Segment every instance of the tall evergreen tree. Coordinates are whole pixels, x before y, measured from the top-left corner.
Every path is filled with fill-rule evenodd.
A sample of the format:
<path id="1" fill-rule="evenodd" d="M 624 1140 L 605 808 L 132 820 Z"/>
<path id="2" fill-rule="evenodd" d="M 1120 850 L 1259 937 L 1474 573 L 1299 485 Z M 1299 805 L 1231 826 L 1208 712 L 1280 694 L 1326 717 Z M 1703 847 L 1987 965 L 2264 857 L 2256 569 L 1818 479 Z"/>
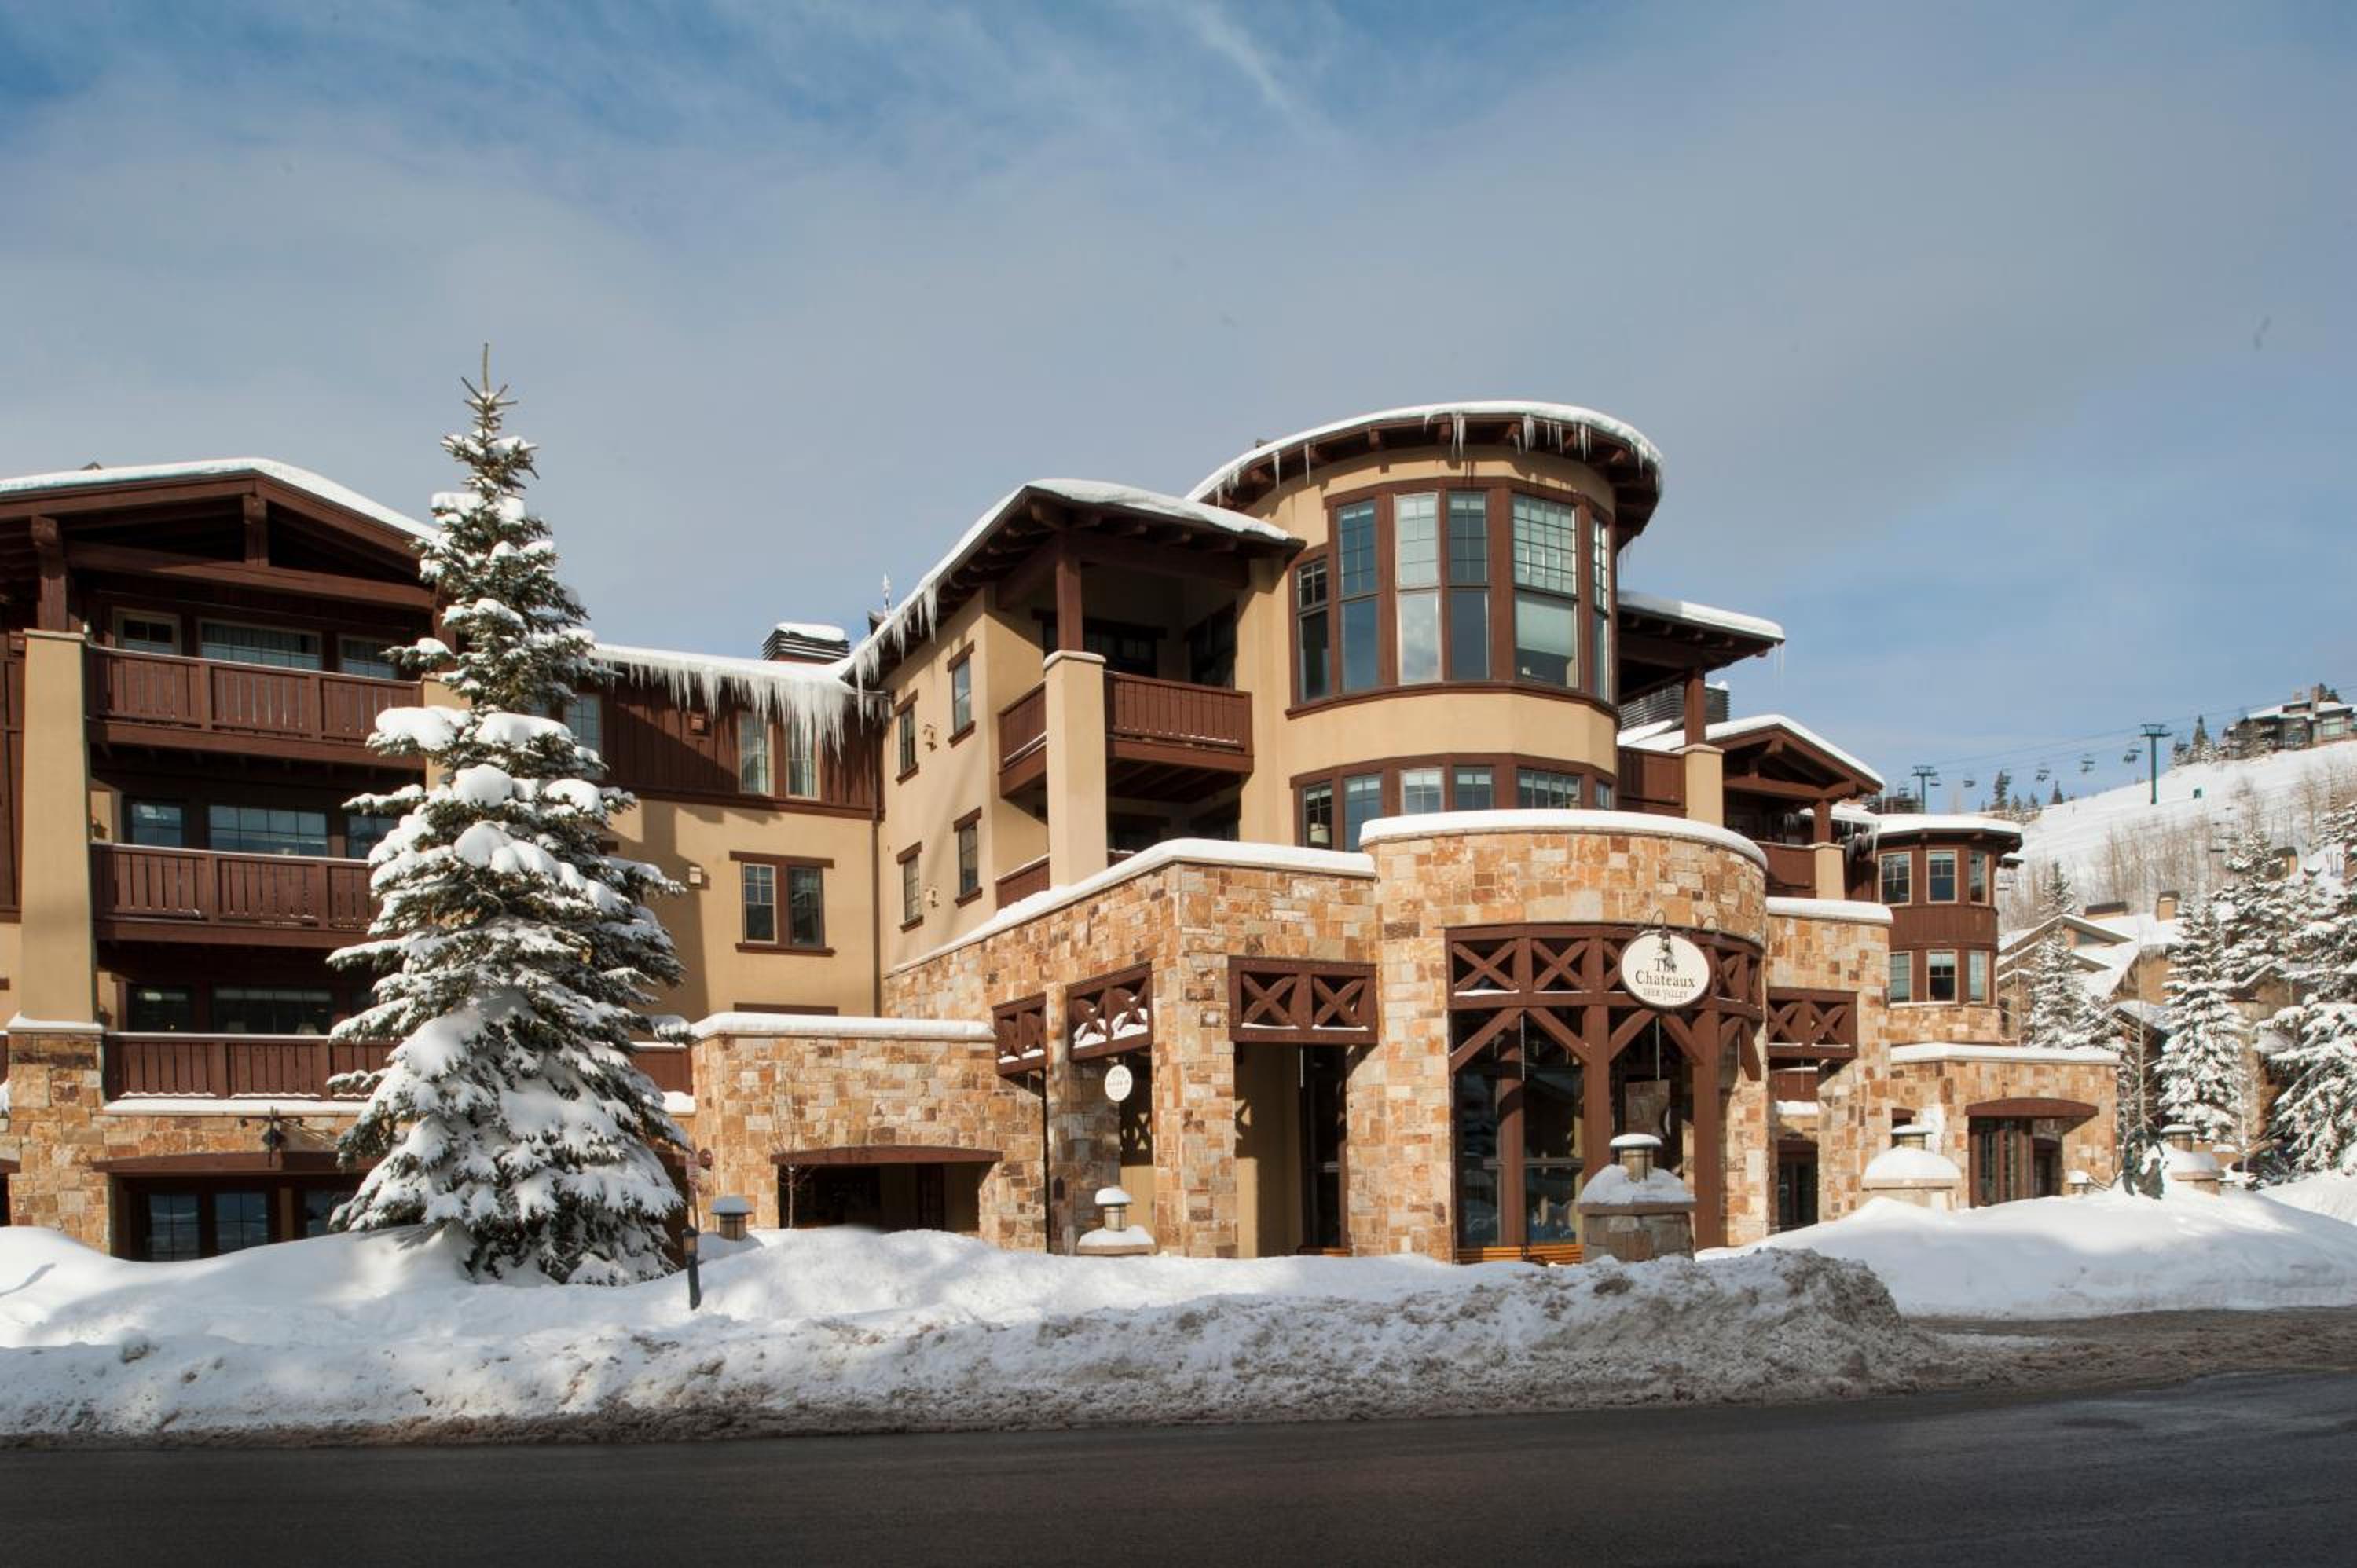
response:
<path id="1" fill-rule="evenodd" d="M 2243 1138 L 2249 1085 L 2246 1066 L 2249 1030 L 2233 1004 L 2221 913 L 2217 905 L 2204 902 L 2183 919 L 2181 937 L 2171 951 L 2166 1005 L 2169 1034 L 2159 1058 L 2159 1113 L 2164 1122 L 2187 1123 L 2202 1142 L 2236 1145 Z"/>
<path id="2" fill-rule="evenodd" d="M 385 1069 L 353 1079 L 371 1099 L 340 1146 L 347 1162 L 378 1160 L 336 1222 L 355 1230 L 424 1223 L 455 1228 L 468 1241 L 468 1267 L 479 1276 L 527 1266 L 559 1280 L 613 1284 L 665 1273 L 663 1221 L 682 1202 L 653 1149 L 685 1143 L 630 1053 L 649 985 L 682 975 L 669 936 L 644 900 L 676 888 L 651 867 L 605 854 L 609 818 L 633 802 L 625 792 L 596 784 L 603 763 L 554 717 L 590 674 L 591 640 L 578 600 L 560 580 L 549 530 L 522 499 L 534 449 L 500 428 L 511 399 L 488 381 L 467 385 L 473 428 L 443 443 L 467 470 L 466 489 L 434 499 L 437 532 L 421 545 L 421 577 L 435 589 L 456 649 L 431 636 L 395 653 L 404 670 L 438 677 L 467 706 L 395 709 L 381 714 L 371 745 L 384 755 L 425 757 L 437 782 L 352 801 L 353 811 L 404 814 L 370 858 L 379 910 L 369 941 L 334 955 L 339 965 L 381 969 L 372 1005 L 338 1028 L 341 1038 L 398 1040 Z"/>
<path id="3" fill-rule="evenodd" d="M 2298 967 L 2305 993 L 2300 1001 L 2276 1014 L 2274 1026 L 2289 1041 L 2271 1056 L 2286 1080 L 2271 1113 L 2271 1130 L 2278 1151 L 2295 1170 L 2357 1175 L 2357 879 L 2347 875 L 2349 854 L 2357 848 L 2357 802 L 2343 802 L 2326 818 L 2321 835 L 2330 849 L 2299 936 Z"/>
<path id="4" fill-rule="evenodd" d="M 2051 924 L 2032 952 L 2024 1040 L 2029 1046 L 2057 1049 L 2110 1047 L 2114 1040 L 2101 1005 L 2087 991 L 2063 922 L 2077 910 L 2077 899 L 2060 865 L 2050 865 L 2039 893 L 2038 910 L 2040 920 Z"/>
<path id="5" fill-rule="evenodd" d="M 2224 884 L 2216 898 L 2224 972 L 2234 984 L 2244 984 L 2270 962 L 2281 964 L 2288 974 L 2295 931 L 2301 922 L 2299 878 L 2284 875 L 2282 856 L 2265 832 L 2248 822 L 2230 835 L 2223 852 Z"/>

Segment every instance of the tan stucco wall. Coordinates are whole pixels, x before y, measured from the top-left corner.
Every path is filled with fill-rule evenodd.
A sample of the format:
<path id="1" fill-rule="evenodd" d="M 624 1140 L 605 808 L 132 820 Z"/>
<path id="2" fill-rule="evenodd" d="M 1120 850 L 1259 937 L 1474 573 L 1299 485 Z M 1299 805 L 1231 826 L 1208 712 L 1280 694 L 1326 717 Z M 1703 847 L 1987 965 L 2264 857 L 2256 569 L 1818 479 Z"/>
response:
<path id="1" fill-rule="evenodd" d="M 85 1023 L 96 1021 L 89 811 L 91 801 L 85 731 L 84 672 L 87 644 L 80 635 L 33 630 L 26 633 L 25 735 L 20 844 L 22 950 L 15 1010 L 39 1019 Z"/>
<path id="2" fill-rule="evenodd" d="M 758 1004 L 834 1008 L 848 1015 L 870 1013 L 875 1002 L 871 822 L 860 817 L 667 800 L 644 800 L 614 821 L 621 854 L 651 862 L 685 886 L 691 866 L 701 868 L 705 883 L 653 903 L 687 972 L 683 984 L 662 992 L 650 1010 L 694 1018 Z M 742 935 L 742 891 L 734 852 L 832 860 L 825 875 L 824 930 L 831 955 L 737 950 Z M 779 889 L 780 934 L 786 917 L 782 879 Z"/>

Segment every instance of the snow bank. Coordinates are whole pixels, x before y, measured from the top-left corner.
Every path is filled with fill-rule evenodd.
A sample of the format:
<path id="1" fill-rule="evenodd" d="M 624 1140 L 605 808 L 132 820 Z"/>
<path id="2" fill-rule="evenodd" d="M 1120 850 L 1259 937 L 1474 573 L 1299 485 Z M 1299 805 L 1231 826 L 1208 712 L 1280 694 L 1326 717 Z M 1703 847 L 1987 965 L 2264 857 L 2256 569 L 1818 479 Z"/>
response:
<path id="1" fill-rule="evenodd" d="M 2115 1193 L 2040 1199 L 1945 1213 L 1880 1199 L 1841 1219 L 1779 1235 L 1743 1252 L 1805 1250 L 1868 1265 L 1907 1314 L 1971 1317 L 2061 1318 L 2147 1311 L 2357 1305 L 2357 1227 L 2266 1198 L 2230 1191 L 2215 1197 L 2187 1195 L 2160 1201 Z"/>
<path id="2" fill-rule="evenodd" d="M 680 1279 L 613 1289 L 462 1283 L 456 1248 L 407 1232 L 318 1238 L 188 1264 L 145 1264 L 109 1260 L 45 1230 L 0 1230 L 0 1431 L 22 1438 L 640 1435 L 1383 1416 L 1668 1402 L 1824 1398 L 1910 1386 L 1953 1365 L 1957 1352 L 1907 1326 L 1867 1272 L 1800 1253 L 1550 1270 L 1512 1263 L 1458 1269 L 1420 1259 L 1090 1260 L 1005 1251 L 944 1233 L 772 1232 L 705 1269 L 705 1305 L 691 1316 Z"/>
<path id="3" fill-rule="evenodd" d="M 2260 1190 L 2259 1197 L 2357 1226 L 2357 1175 L 2318 1175 Z"/>

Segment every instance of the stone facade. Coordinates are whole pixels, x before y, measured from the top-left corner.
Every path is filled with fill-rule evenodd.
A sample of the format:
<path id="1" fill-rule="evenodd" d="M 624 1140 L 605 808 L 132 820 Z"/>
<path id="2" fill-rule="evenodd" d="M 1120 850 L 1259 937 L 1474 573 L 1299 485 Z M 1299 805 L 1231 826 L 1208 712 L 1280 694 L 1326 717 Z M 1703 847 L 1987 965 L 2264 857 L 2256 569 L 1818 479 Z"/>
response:
<path id="1" fill-rule="evenodd" d="M 714 1155 L 707 1195 L 739 1194 L 751 1202 L 753 1226 L 782 1225 L 780 1171 L 773 1156 L 787 1152 L 866 1146 L 918 1145 L 995 1154 L 981 1180 L 978 1232 L 984 1239 L 1011 1249 L 1039 1250 L 1040 1130 L 1037 1097 L 999 1075 L 987 1026 L 947 1025 L 912 1038 L 907 1024 L 878 1032 L 871 1020 L 777 1019 L 777 1034 L 704 1032 L 692 1049 L 697 1109 L 691 1122 L 694 1141 Z"/>
<path id="2" fill-rule="evenodd" d="M 2061 1101 L 2093 1107 L 2093 1116 L 2063 1131 L 2062 1170 L 2083 1170 L 2098 1184 L 2108 1184 L 2117 1173 L 2115 1138 L 2116 1065 L 2105 1052 L 2041 1052 L 2030 1047 L 1957 1047 L 1937 1059 L 1902 1060 L 1893 1066 L 1889 1093 L 1894 1105 L 1911 1112 L 1917 1123 L 1933 1128 L 1930 1147 L 1970 1172 L 1969 1120 L 1975 1106 L 2025 1101 Z"/>
<path id="3" fill-rule="evenodd" d="M 1851 1211 L 1862 1201 L 1857 1180 L 1865 1165 L 1888 1144 L 1889 1067 L 1888 961 L 1889 923 L 1879 905 L 1854 905 L 1841 917 L 1772 915 L 1770 919 L 1770 988 L 1840 991 L 1856 997 L 1857 1057 L 1847 1063 L 1830 1064 L 1819 1078 L 1815 1114 L 1779 1113 L 1773 1129 L 1776 1140 L 1807 1140 L 1816 1152 L 1819 1219 L 1831 1219 Z"/>

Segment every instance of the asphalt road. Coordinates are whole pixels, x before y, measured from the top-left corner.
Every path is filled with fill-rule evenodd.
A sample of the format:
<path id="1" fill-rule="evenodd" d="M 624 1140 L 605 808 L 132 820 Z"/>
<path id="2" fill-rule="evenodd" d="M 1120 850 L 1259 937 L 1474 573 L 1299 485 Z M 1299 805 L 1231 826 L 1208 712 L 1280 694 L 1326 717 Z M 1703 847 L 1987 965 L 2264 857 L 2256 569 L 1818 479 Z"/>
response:
<path id="1" fill-rule="evenodd" d="M 2164 1390 L 2050 1399 L 1943 1396 L 1781 1409 L 1686 1409 L 1403 1423 L 778 1440 L 697 1445 L 0 1453 L 0 1562 L 12 1565 L 221 1563 L 630 1564 L 785 1563 L 1204 1564 L 1815 1562 L 2136 1563 L 2327 1563 L 2357 1561 L 2357 1374 L 2218 1377 Z"/>

